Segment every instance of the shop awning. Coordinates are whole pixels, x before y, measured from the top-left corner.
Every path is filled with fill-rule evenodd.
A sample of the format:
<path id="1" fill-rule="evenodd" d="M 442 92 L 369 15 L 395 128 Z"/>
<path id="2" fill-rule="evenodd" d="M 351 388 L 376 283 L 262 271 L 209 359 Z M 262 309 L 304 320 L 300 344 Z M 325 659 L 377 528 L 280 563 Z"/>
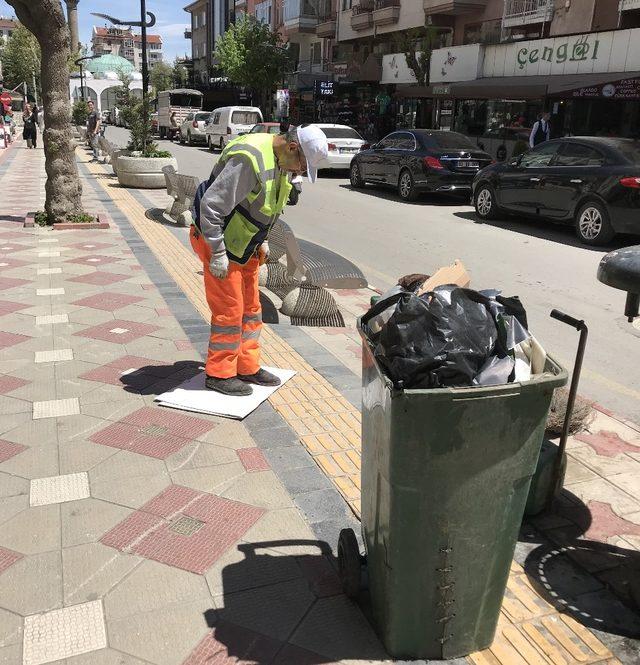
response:
<path id="1" fill-rule="evenodd" d="M 453 97 L 459 99 L 541 99 L 547 96 L 565 96 L 572 91 L 640 77 L 640 72 L 618 72 L 616 73 L 607 73 L 543 76 L 520 76 L 483 78 L 472 81 L 451 83 L 439 87 L 446 89 L 438 95 L 437 86 L 433 86 L 435 96 Z"/>

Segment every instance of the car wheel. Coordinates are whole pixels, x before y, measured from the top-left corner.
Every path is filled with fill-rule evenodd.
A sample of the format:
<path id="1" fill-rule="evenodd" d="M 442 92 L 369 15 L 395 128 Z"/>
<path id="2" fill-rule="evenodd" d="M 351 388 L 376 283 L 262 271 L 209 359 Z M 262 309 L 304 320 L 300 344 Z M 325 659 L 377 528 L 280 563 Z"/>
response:
<path id="1" fill-rule="evenodd" d="M 474 198 L 474 205 L 476 213 L 481 219 L 486 220 L 496 219 L 499 213 L 499 212 L 494 191 L 488 184 L 481 184 L 476 190 Z"/>
<path id="2" fill-rule="evenodd" d="M 214 150 L 214 148 L 210 138 L 208 135 L 207 140 L 207 146 L 209 151 L 213 152 Z"/>
<path id="3" fill-rule="evenodd" d="M 580 207 L 576 215 L 576 231 L 579 238 L 583 243 L 590 245 L 602 245 L 611 241 L 615 234 L 614 230 L 610 223 L 607 211 L 603 205 L 596 201 L 589 201 Z"/>
<path id="4" fill-rule="evenodd" d="M 221 136 L 219 144 L 219 151 L 221 152 L 224 150 L 225 146 L 224 140 Z"/>
<path id="5" fill-rule="evenodd" d="M 360 189 L 365 186 L 365 182 L 362 176 L 360 168 L 358 164 L 354 162 L 350 168 L 350 183 L 353 189 Z"/>
<path id="6" fill-rule="evenodd" d="M 403 170 L 400 174 L 398 184 L 398 193 L 401 199 L 405 201 L 415 201 L 418 197 L 418 193 L 415 186 L 413 177 L 409 170 Z"/>

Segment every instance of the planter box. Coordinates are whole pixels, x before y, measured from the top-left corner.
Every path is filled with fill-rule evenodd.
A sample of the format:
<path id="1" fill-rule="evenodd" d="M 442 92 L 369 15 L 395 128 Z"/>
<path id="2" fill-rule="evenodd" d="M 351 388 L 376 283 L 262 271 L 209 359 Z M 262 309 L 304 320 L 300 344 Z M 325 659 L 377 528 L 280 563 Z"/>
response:
<path id="1" fill-rule="evenodd" d="M 118 175 L 117 171 L 118 161 L 119 157 L 126 157 L 131 155 L 130 151 L 125 149 L 115 149 L 111 155 L 111 165 L 114 175 Z"/>
<path id="2" fill-rule="evenodd" d="M 110 228 L 108 217 L 100 212 L 96 216 L 98 221 L 83 223 L 75 223 L 69 222 L 55 223 L 50 227 L 41 227 L 44 228 L 51 228 L 54 230 L 75 230 L 98 229 L 106 229 Z M 24 228 L 33 228 L 37 226 L 35 223 L 35 213 L 28 213 L 23 224 Z"/>
<path id="3" fill-rule="evenodd" d="M 163 189 L 166 187 L 164 174 L 162 169 L 167 166 L 172 166 L 177 170 L 178 166 L 177 161 L 174 157 L 164 158 L 154 158 L 123 156 L 117 157 L 117 176 L 120 184 L 126 187 Z"/>

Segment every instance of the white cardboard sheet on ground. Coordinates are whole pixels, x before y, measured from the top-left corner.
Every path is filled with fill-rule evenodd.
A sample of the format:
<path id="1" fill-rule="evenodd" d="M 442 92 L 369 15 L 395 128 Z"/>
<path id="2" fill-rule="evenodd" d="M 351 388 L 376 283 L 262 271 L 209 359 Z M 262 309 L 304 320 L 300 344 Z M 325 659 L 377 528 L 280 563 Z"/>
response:
<path id="1" fill-rule="evenodd" d="M 240 397 L 228 396 L 205 388 L 205 372 L 201 373 L 187 380 L 177 387 L 156 397 L 155 401 L 161 405 L 182 410 L 238 419 L 244 419 L 281 386 L 271 387 L 252 385 L 253 395 Z M 283 385 L 297 373 L 292 370 L 266 367 L 264 368 L 279 377 Z"/>

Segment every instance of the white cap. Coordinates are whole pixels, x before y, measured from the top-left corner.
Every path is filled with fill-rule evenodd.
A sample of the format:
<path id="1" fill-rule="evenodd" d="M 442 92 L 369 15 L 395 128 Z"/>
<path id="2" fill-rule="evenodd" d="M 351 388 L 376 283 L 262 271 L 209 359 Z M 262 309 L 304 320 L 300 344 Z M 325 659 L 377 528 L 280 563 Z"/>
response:
<path id="1" fill-rule="evenodd" d="M 328 142 L 326 136 L 318 126 L 312 124 L 297 128 L 297 133 L 298 141 L 305 157 L 307 164 L 307 174 L 308 180 L 312 183 L 316 181 L 319 164 L 328 157 Z"/>

